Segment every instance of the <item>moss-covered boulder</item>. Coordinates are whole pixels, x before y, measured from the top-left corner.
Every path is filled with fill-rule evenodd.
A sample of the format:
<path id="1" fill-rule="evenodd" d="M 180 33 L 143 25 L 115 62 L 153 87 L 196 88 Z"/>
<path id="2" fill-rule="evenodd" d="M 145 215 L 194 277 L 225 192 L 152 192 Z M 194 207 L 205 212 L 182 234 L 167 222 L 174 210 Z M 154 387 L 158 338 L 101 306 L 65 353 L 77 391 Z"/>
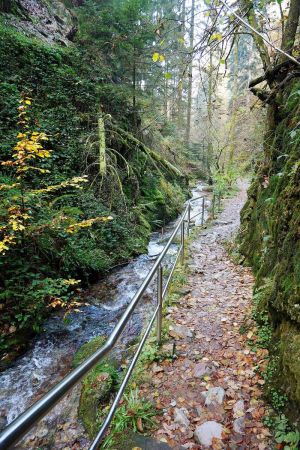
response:
<path id="1" fill-rule="evenodd" d="M 107 404 L 118 383 L 118 373 L 114 364 L 114 363 L 108 360 L 104 360 L 96 365 L 83 380 L 79 406 L 78 415 L 91 438 L 95 437 L 99 429 L 101 422 L 101 411 Z M 100 336 L 93 339 L 81 347 L 76 354 L 73 361 L 73 365 L 76 367 L 90 356 L 99 348 L 104 344 L 106 337 Z"/>
<path id="2" fill-rule="evenodd" d="M 279 384 L 283 387 L 289 398 L 289 401 L 287 405 L 287 408 L 290 418 L 300 426 L 299 408 L 300 402 L 300 329 L 289 321 L 283 321 L 278 328 L 277 332 L 279 343 L 278 350 L 280 358 L 280 368 L 278 377 Z"/>

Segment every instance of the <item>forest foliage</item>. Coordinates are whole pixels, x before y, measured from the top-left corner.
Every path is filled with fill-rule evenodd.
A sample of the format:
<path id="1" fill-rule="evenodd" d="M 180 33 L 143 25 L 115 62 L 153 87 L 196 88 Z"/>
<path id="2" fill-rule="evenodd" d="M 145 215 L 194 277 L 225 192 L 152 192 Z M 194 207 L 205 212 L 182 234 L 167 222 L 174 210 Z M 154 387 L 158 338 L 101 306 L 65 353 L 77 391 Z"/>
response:
<path id="1" fill-rule="evenodd" d="M 205 177 L 218 195 L 224 193 L 244 170 L 256 171 L 242 215 L 240 247 L 246 261 L 252 265 L 256 274 L 262 317 L 272 329 L 278 372 L 283 374 L 282 386 L 287 390 L 294 406 L 299 404 L 299 265 L 299 0 L 291 0 L 288 6 L 279 0 L 240 0 L 231 6 L 249 23 L 245 28 L 223 0 L 206 0 L 202 3 L 170 0 L 68 0 L 53 2 L 38 0 L 31 11 L 23 0 L 5 0 L 0 3 L 0 151 L 1 159 L 0 192 L 0 348 L 4 364 L 12 358 L 12 350 L 19 352 L 32 334 L 42 329 L 45 318 L 54 307 L 76 308 L 80 302 L 81 289 L 119 263 L 124 262 L 146 249 L 150 232 L 176 217 L 188 195 L 187 171 Z M 63 9 L 64 18 L 57 15 L 57 4 Z M 245 92 L 249 86 L 254 97 Z M 266 130 L 264 142 L 262 136 L 265 124 Z"/>
<path id="2" fill-rule="evenodd" d="M 175 161 L 169 148 L 176 154 L 180 141 L 175 129 L 153 104 L 156 97 L 155 89 L 141 90 L 141 68 L 147 58 L 153 67 L 151 44 L 155 36 L 150 2 L 136 1 L 123 1 L 121 7 L 118 3 L 89 1 L 73 13 L 77 31 L 75 42 L 66 47 L 45 42 L 30 33 L 25 34 L 9 25 L 10 14 L 0 16 L 0 90 L 0 151 L 2 163 L 0 183 L 1 232 L 0 279 L 1 337 L 0 344 L 4 364 L 11 358 L 10 350 L 19 351 L 26 345 L 27 337 L 41 329 L 44 319 L 51 309 L 64 306 L 73 299 L 76 306 L 81 287 L 116 265 L 145 250 L 151 230 L 161 226 L 179 213 L 188 191 L 185 177 L 180 168 L 182 157 Z M 137 82 L 132 88 L 132 58 L 137 58 Z M 101 147 L 106 167 L 101 166 Z M 161 73 L 162 67 L 155 67 L 155 71 Z M 148 25 L 139 27 L 142 20 Z"/>

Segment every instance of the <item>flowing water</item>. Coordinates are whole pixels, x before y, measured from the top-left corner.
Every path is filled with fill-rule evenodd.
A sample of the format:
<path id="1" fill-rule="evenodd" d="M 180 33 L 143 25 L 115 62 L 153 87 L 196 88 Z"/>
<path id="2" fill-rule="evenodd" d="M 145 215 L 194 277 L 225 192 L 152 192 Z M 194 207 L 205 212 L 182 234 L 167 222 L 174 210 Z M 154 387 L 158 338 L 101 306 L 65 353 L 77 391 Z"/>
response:
<path id="1" fill-rule="evenodd" d="M 45 323 L 44 332 L 35 338 L 29 350 L 15 361 L 14 365 L 0 374 L 0 429 L 13 420 L 52 386 L 58 382 L 64 375 L 70 371 L 73 356 L 81 345 L 96 336 L 107 335 L 111 332 L 153 264 L 157 256 L 162 250 L 167 242 L 176 222 L 167 227 L 163 235 L 157 232 L 152 233 L 148 248 L 148 254 L 141 255 L 126 265 L 114 270 L 103 280 L 93 285 L 86 298 L 87 305 L 80 307 L 80 312 L 72 312 L 67 323 L 63 321 L 62 313 L 53 314 Z M 154 293 L 155 287 L 151 284 L 144 297 L 136 309 L 120 340 L 120 349 L 125 348 L 140 332 L 148 312 L 153 311 Z M 192 205 L 191 217 L 202 211 L 202 200 L 195 200 Z M 173 244 L 169 250 L 166 265 L 170 264 L 174 260 L 177 250 L 177 244 Z M 193 198 L 203 195 L 205 187 L 202 183 L 192 190 Z M 207 219 L 207 211 L 210 201 L 206 198 L 205 205 L 204 221 Z M 201 214 L 193 221 L 197 225 L 201 223 Z M 67 402 L 61 402 L 55 409 L 65 407 Z"/>

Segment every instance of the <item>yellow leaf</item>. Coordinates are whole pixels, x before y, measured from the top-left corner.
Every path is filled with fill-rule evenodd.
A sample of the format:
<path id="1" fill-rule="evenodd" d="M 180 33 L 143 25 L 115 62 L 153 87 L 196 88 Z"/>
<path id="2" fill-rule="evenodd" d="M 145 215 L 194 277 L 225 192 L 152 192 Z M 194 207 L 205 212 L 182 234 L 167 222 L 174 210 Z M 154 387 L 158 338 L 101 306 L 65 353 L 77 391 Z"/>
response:
<path id="1" fill-rule="evenodd" d="M 218 33 L 215 33 L 211 35 L 210 40 L 211 41 L 216 40 L 221 41 L 222 39 L 222 34 Z"/>
<path id="2" fill-rule="evenodd" d="M 159 58 L 160 62 L 164 62 L 165 60 L 165 59 L 164 55 L 159 55 Z"/>
<path id="3" fill-rule="evenodd" d="M 160 56 L 160 54 L 156 52 L 155 52 L 152 57 L 153 62 L 157 62 L 159 60 Z"/>
<path id="4" fill-rule="evenodd" d="M 75 285 L 80 283 L 81 281 L 82 280 L 70 279 L 65 279 L 64 282 L 64 284 L 69 285 Z"/>

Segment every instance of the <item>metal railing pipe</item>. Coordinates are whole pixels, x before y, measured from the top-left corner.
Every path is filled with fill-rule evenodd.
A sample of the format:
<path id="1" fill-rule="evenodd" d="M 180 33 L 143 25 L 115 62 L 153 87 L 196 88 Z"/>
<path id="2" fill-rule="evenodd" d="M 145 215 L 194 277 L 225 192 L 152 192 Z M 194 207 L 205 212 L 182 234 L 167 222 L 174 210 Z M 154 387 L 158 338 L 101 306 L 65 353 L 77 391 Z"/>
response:
<path id="1" fill-rule="evenodd" d="M 201 212 L 200 212 L 195 215 L 191 217 L 191 220 L 195 219 L 197 217 L 203 213 Z"/>
<path id="2" fill-rule="evenodd" d="M 72 387 L 76 385 L 88 372 L 98 362 L 112 349 L 129 320 L 135 308 L 148 286 L 166 254 L 178 231 L 183 223 L 183 232 L 184 230 L 184 222 L 188 207 L 187 205 L 168 242 L 159 256 L 123 314 L 113 331 L 103 346 L 95 352 L 85 361 L 65 377 L 46 394 L 12 422 L 8 427 L 6 427 L 0 435 L 0 450 L 7 450 L 18 441 L 66 395 Z M 184 232 L 182 236 L 184 240 Z"/>
<path id="3" fill-rule="evenodd" d="M 181 245 L 180 247 L 177 254 L 175 261 L 173 265 L 170 273 L 163 290 L 163 300 L 166 294 L 170 283 L 175 269 L 179 258 L 181 256 L 181 252 L 182 250 Z"/>
<path id="4" fill-rule="evenodd" d="M 184 219 L 181 224 L 181 261 L 182 265 L 184 265 L 185 253 L 185 224 Z"/>
<path id="5" fill-rule="evenodd" d="M 163 267 L 160 265 L 157 270 L 157 303 L 158 307 L 157 318 L 157 343 L 159 344 L 161 343 L 162 325 L 162 316 L 163 296 Z"/>
<path id="6" fill-rule="evenodd" d="M 204 223 L 205 204 L 205 197 L 203 197 L 202 202 L 202 209 L 201 222 L 202 227 Z"/>
<path id="7" fill-rule="evenodd" d="M 191 204 L 189 201 L 188 205 L 187 218 L 187 236 L 189 236 L 190 232 L 190 231 L 189 227 L 190 229 L 191 213 Z"/>
<path id="8" fill-rule="evenodd" d="M 204 196 L 198 196 L 198 197 L 190 199 L 189 202 L 189 203 L 193 203 L 192 202 L 200 199 L 206 197 Z"/>

